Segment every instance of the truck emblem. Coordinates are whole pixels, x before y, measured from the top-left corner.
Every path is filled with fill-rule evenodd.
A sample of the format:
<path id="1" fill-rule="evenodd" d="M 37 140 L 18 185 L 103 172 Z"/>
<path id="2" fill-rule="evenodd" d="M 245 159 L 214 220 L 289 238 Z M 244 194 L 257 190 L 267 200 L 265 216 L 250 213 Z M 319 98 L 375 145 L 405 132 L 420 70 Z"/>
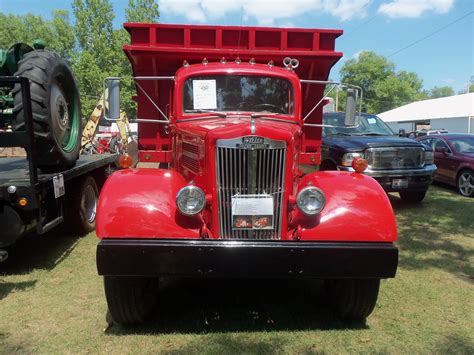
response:
<path id="1" fill-rule="evenodd" d="M 264 149 L 268 147 L 268 144 L 265 144 L 265 140 L 263 137 L 257 136 L 245 136 L 247 137 L 242 137 L 241 144 L 237 144 L 238 148 L 243 149 L 248 149 L 252 150 L 257 149 Z"/>
<path id="2" fill-rule="evenodd" d="M 242 143 L 245 144 L 262 144 L 264 143 L 264 139 L 263 137 L 255 136 L 245 136 L 247 137 L 242 137 Z"/>

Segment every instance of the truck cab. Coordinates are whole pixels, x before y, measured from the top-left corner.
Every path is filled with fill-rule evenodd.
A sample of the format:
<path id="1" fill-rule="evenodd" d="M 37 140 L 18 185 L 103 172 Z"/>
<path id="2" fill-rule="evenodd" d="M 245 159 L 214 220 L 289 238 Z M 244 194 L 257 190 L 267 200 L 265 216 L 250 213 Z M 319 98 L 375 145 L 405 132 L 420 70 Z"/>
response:
<path id="1" fill-rule="evenodd" d="M 302 165 L 320 164 L 323 93 L 330 69 L 343 54 L 334 50 L 335 39 L 343 32 L 338 30 L 126 24 L 132 40 L 124 49 L 132 64 L 137 90 L 140 160 L 160 163 L 161 169 L 127 169 L 114 173 L 107 181 L 101 194 L 97 214 L 97 265 L 99 274 L 103 276 L 107 302 L 113 319 L 120 323 L 136 323 L 143 320 L 157 301 L 156 294 L 160 277 L 304 278 L 325 280 L 333 308 L 343 319 L 365 319 L 374 309 L 381 278 L 395 277 L 398 260 L 395 219 L 390 203 L 384 191 L 374 179 L 356 172 L 337 171 L 302 173 Z"/>

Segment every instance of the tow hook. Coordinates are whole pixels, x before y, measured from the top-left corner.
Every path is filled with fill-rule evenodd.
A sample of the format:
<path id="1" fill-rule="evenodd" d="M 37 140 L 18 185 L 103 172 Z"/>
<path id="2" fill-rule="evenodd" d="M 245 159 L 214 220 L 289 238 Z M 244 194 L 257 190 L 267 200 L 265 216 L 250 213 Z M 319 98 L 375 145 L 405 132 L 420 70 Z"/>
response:
<path id="1" fill-rule="evenodd" d="M 5 250 L 1 250 L 0 248 L 0 263 L 6 261 L 8 258 L 8 252 Z"/>
<path id="2" fill-rule="evenodd" d="M 295 240 L 300 240 L 301 238 L 302 233 L 302 229 L 301 225 L 298 225 L 297 228 L 294 229 L 292 233 L 292 238 Z"/>

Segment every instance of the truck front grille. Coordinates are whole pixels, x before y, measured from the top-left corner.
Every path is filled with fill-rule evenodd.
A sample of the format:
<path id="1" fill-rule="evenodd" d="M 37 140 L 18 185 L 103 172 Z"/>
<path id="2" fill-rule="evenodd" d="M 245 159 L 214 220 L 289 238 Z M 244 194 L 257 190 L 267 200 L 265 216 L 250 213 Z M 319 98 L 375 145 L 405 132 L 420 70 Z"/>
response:
<path id="1" fill-rule="evenodd" d="M 379 148 L 370 148 L 365 151 L 365 156 L 368 162 L 369 167 L 374 170 L 407 169 L 419 168 L 422 167 L 424 160 L 424 149 L 416 147 L 381 147 Z"/>
<path id="2" fill-rule="evenodd" d="M 219 225 L 220 238 L 225 239 L 281 239 L 282 208 L 283 204 L 284 182 L 286 155 L 286 141 L 278 141 L 251 136 L 259 139 L 250 141 L 264 143 L 248 143 L 247 137 L 225 140 L 218 140 L 216 144 L 216 167 L 217 181 Z M 232 228 L 232 197 L 240 195 L 265 195 L 269 194 L 274 197 L 273 216 L 273 229 L 260 229 L 244 230 Z"/>

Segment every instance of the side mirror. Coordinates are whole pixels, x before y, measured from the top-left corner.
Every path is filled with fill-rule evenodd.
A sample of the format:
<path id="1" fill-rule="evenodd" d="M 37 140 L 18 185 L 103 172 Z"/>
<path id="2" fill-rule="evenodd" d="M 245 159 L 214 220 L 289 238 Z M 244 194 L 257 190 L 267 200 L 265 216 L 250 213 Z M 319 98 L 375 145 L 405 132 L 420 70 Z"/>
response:
<path id="1" fill-rule="evenodd" d="M 399 129 L 398 135 L 401 137 L 406 137 L 406 133 L 405 129 L 401 129 L 403 128 Z"/>
<path id="2" fill-rule="evenodd" d="M 356 90 L 351 88 L 348 88 L 346 92 L 347 93 L 345 111 L 345 123 L 344 121 L 345 126 L 353 126 L 355 125 L 356 103 Z"/>
<path id="3" fill-rule="evenodd" d="M 116 79 L 109 79 L 108 82 L 108 114 L 109 112 L 108 118 L 112 120 L 118 120 L 120 117 L 120 80 Z"/>
<path id="4" fill-rule="evenodd" d="M 447 151 L 446 148 L 442 147 L 442 148 L 435 147 L 435 152 L 443 154 L 445 156 L 447 155 Z"/>

